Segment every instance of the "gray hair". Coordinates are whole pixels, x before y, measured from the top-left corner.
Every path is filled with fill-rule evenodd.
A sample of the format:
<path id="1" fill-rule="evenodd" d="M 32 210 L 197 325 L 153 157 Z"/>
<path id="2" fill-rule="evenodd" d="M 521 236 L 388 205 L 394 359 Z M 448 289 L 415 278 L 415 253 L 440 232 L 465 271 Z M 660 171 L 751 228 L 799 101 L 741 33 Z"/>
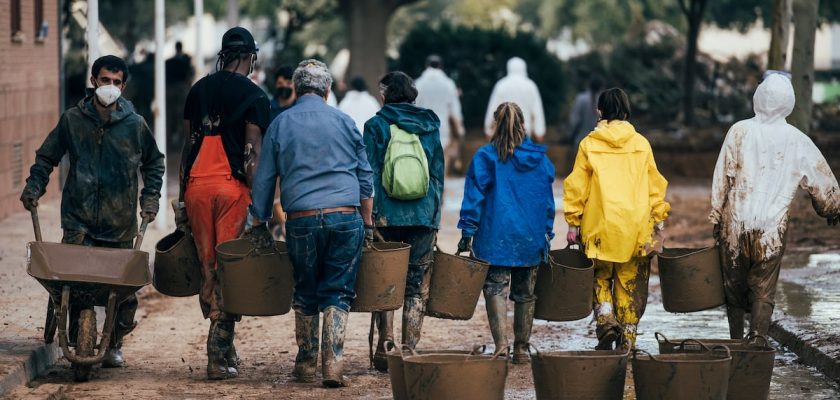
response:
<path id="1" fill-rule="evenodd" d="M 299 63 L 293 74 L 293 81 L 297 95 L 300 96 L 310 93 L 316 94 L 322 97 L 326 96 L 327 91 L 331 86 L 333 79 L 327 65 L 320 61 L 313 59 L 308 59 Z"/>

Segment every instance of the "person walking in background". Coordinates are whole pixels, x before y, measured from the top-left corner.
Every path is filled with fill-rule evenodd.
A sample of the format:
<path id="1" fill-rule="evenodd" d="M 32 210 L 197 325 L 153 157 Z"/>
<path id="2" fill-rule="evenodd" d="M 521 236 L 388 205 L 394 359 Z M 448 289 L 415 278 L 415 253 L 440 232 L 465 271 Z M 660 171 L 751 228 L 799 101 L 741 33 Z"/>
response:
<path id="1" fill-rule="evenodd" d="M 355 297 L 355 283 L 364 241 L 373 241 L 372 209 L 374 193 L 371 168 L 368 162 L 362 138 L 350 117 L 325 103 L 330 91 L 332 78 L 326 64 L 312 59 L 302 61 L 294 72 L 293 79 L 298 97 L 296 104 L 273 121 L 265 138 L 261 159 L 253 189 L 253 203 L 251 214 L 256 221 L 266 221 L 270 216 L 278 177 L 282 185 L 281 202 L 288 215 L 286 226 L 288 251 L 293 266 L 295 283 L 293 305 L 295 312 L 295 335 L 298 348 L 293 375 L 300 382 L 315 381 L 318 355 L 319 312 L 323 312 L 323 328 L 320 347 L 323 386 L 333 388 L 348 385 L 343 373 L 343 351 L 350 306 Z M 272 246 L 274 242 L 264 223 L 257 223 L 250 232 L 258 247 Z"/>
<path id="2" fill-rule="evenodd" d="M 750 312 L 750 331 L 766 336 L 770 327 L 776 287 L 785 246 L 789 209 L 799 186 L 810 194 L 814 210 L 832 226 L 840 222 L 840 187 L 828 163 L 809 137 L 784 120 L 793 110 L 795 99 L 793 87 L 788 76 L 770 70 L 764 80 L 758 87 L 753 97 L 754 117 L 734 124 L 727 134 L 715 168 L 712 188 L 710 221 L 714 224 L 714 235 L 719 244 L 730 333 L 732 339 L 743 339 L 745 312 Z"/>
<path id="3" fill-rule="evenodd" d="M 462 141 L 465 133 L 461 106 L 458 89 L 454 81 L 447 76 L 443 70 L 443 61 L 438 55 L 430 55 L 427 59 L 426 68 L 416 82 L 418 94 L 415 104 L 419 107 L 430 109 L 435 113 L 441 122 L 440 127 L 440 140 L 444 153 L 447 171 L 451 171 L 451 167 L 460 170 L 460 157 Z"/>
<path id="4" fill-rule="evenodd" d="M 258 49 L 251 33 L 241 27 L 234 27 L 224 34 L 218 61 L 218 71 L 199 80 L 191 89 L 187 97 L 184 111 L 189 137 L 185 142 L 182 157 L 179 205 L 176 209 L 176 224 L 180 227 L 188 224 L 193 234 L 202 269 L 202 282 L 199 301 L 204 318 L 211 320 L 207 340 L 207 379 L 214 380 L 231 378 L 238 375 L 239 361 L 234 344 L 234 327 L 240 316 L 226 313 L 220 309 L 220 290 L 216 272 L 217 267 L 215 247 L 219 244 L 239 237 L 245 228 L 248 206 L 251 202 L 249 188 L 253 183 L 263 135 L 269 123 L 269 102 L 264 92 L 246 77 L 253 67 Z"/>
<path id="5" fill-rule="evenodd" d="M 274 95 L 270 103 L 270 120 L 272 121 L 284 111 L 293 106 L 297 98 L 292 78 L 293 78 L 294 69 L 289 66 L 282 66 L 276 71 L 275 76 L 273 93 Z"/>
<path id="6" fill-rule="evenodd" d="M 183 131 L 184 125 L 180 115 L 184 107 L 185 101 L 193 80 L 194 72 L 192 65 L 191 57 L 183 52 L 183 45 L 179 40 L 175 45 L 176 54 L 172 57 L 166 60 L 165 67 L 166 76 L 167 136 L 167 149 L 178 149 L 182 147 L 186 135 Z"/>
<path id="7" fill-rule="evenodd" d="M 526 61 L 518 57 L 513 57 L 507 61 L 507 76 L 499 80 L 494 87 L 489 100 L 484 122 L 485 133 L 489 140 L 494 133 L 493 127 L 495 111 L 499 105 L 505 102 L 511 102 L 519 106 L 523 113 L 526 135 L 535 142 L 542 142 L 546 131 L 545 119 L 542 101 L 537 85 L 528 77 Z"/>
<path id="8" fill-rule="evenodd" d="M 671 206 L 665 201 L 667 182 L 657 169 L 649 142 L 628 121 L 631 115 L 629 99 L 622 89 L 612 88 L 601 93 L 598 98 L 597 107 L 600 120 L 595 129 L 581 142 L 573 170 L 564 182 L 563 205 L 569 229 L 566 242 L 580 244 L 595 264 L 595 292 L 594 311 L 596 319 L 597 349 L 623 348 L 630 349 L 635 348 L 637 326 L 646 308 L 651 251 L 662 250 L 664 224 Z"/>
<path id="9" fill-rule="evenodd" d="M 571 145 L 572 155 L 571 160 L 575 160 L 580 142 L 595 128 L 599 118 L 597 112 L 597 99 L 603 87 L 603 81 L 599 76 L 594 76 L 589 79 L 587 90 L 579 93 L 575 97 L 569 117 L 569 136 L 571 140 Z"/>
<path id="10" fill-rule="evenodd" d="M 440 121 L 433 111 L 413 105 L 418 93 L 411 78 L 403 72 L 397 71 L 384 75 L 379 84 L 384 105 L 380 111 L 365 124 L 364 139 L 374 178 L 374 191 L 379 194 L 374 199 L 373 215 L 376 227 L 384 240 L 411 244 L 402 318 L 402 343 L 413 350 L 420 339 L 426 303 L 428 299 L 433 252 L 440 223 L 444 175 L 444 159 L 440 139 Z M 379 328 L 378 342 L 373 360 L 374 367 L 380 371 L 387 371 L 388 366 L 385 351 L 385 340 L 393 341 L 393 311 L 373 313 Z M 397 162 L 397 157 L 407 148 L 414 157 L 403 159 L 422 161 L 406 165 Z M 417 194 L 408 196 L 398 192 L 395 187 L 407 188 L 417 183 Z M 427 179 L 416 180 L 421 176 Z"/>
<path id="11" fill-rule="evenodd" d="M 338 105 L 338 109 L 350 116 L 355 122 L 359 132 L 364 132 L 364 127 L 366 122 L 375 115 L 380 108 L 380 103 L 372 96 L 368 93 L 366 83 L 362 77 L 358 76 L 351 80 L 350 85 L 350 89 Z"/>
<path id="12" fill-rule="evenodd" d="M 556 171 L 546 154 L 546 147 L 532 142 L 526 135 L 523 111 L 514 103 L 507 102 L 499 105 L 494 113 L 493 135 L 490 143 L 480 148 L 472 160 L 466 178 L 458 228 L 462 230 L 462 237 L 458 244 L 458 252 L 474 252 L 474 256 L 491 264 L 483 289 L 491 333 L 497 350 L 508 347 L 506 293 L 515 302 L 513 363 L 529 363 L 529 343 L 534 314 L 535 300 L 534 291 L 538 266 L 547 260 L 551 240 L 554 236 L 553 230 L 555 207 L 552 185 Z"/>

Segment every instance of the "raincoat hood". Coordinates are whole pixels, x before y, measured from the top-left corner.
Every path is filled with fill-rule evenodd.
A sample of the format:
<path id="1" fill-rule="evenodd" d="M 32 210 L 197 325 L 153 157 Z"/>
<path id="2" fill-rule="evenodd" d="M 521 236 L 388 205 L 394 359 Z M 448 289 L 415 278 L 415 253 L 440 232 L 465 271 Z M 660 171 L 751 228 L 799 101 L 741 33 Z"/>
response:
<path id="1" fill-rule="evenodd" d="M 633 125 L 626 121 L 621 121 L 617 120 L 611 121 L 602 120 L 597 125 L 594 131 L 588 136 L 606 143 L 610 148 L 622 148 L 630 139 L 634 137 L 637 133 Z"/>
<path id="2" fill-rule="evenodd" d="M 522 59 L 518 57 L 514 57 L 509 59 L 507 63 L 507 74 L 510 76 L 518 76 L 527 77 L 527 66 L 526 62 Z"/>
<path id="3" fill-rule="evenodd" d="M 385 105 L 376 114 L 381 117 L 391 124 L 395 124 L 404 131 L 411 133 L 421 135 L 438 132 L 440 125 L 440 121 L 436 115 L 432 110 L 421 108 L 409 103 L 390 103 Z"/>
<path id="4" fill-rule="evenodd" d="M 515 168 L 519 171 L 528 171 L 533 169 L 542 164 L 544 158 L 546 153 L 546 147 L 543 145 L 536 144 L 526 138 L 525 142 L 514 150 L 513 156 L 511 159 Z"/>
<path id="5" fill-rule="evenodd" d="M 753 102 L 757 122 L 765 124 L 769 124 L 781 121 L 785 122 L 784 120 L 793 110 L 795 102 L 794 90 L 790 80 L 782 75 L 774 74 L 767 77 L 758 87 L 754 95 Z"/>
<path id="6" fill-rule="evenodd" d="M 132 103 L 123 97 L 121 96 L 116 100 L 117 108 L 111 112 L 111 119 L 108 123 L 113 124 L 126 118 L 134 114 L 134 108 Z M 93 88 L 87 88 L 85 97 L 79 101 L 78 106 L 83 114 L 98 121 L 100 118 L 95 106 L 94 101 L 95 94 Z"/>

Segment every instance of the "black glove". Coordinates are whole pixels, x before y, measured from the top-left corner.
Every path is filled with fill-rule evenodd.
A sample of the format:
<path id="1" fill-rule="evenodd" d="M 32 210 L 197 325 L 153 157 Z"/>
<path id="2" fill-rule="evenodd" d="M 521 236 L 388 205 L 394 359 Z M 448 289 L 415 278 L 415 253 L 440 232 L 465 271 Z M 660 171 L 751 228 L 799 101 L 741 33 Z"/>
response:
<path id="1" fill-rule="evenodd" d="M 146 211 L 141 211 L 140 213 L 140 217 L 150 223 L 154 221 L 157 213 L 156 212 Z"/>
<path id="2" fill-rule="evenodd" d="M 173 200 L 172 205 L 174 212 L 174 216 L 176 227 L 179 230 L 183 232 L 189 232 L 189 220 L 184 203 Z"/>
<path id="3" fill-rule="evenodd" d="M 375 226 L 371 225 L 365 225 L 364 228 L 364 243 L 366 247 L 369 247 L 375 240 Z"/>
<path id="4" fill-rule="evenodd" d="M 471 252 L 472 250 L 472 243 L 473 239 L 472 237 L 462 236 L 458 244 L 458 253 L 467 252 Z"/>
<path id="5" fill-rule="evenodd" d="M 274 240 L 265 223 L 254 225 L 250 232 L 250 241 L 256 248 L 261 249 L 270 247 L 274 245 Z"/>
<path id="6" fill-rule="evenodd" d="M 159 209 L 159 205 L 157 201 L 144 201 L 143 203 L 142 209 L 140 213 L 141 218 L 146 219 L 150 223 L 154 220 L 157 214 Z"/>
<path id="7" fill-rule="evenodd" d="M 26 186 L 21 195 L 20 200 L 25 208 L 29 211 L 36 209 L 38 205 L 38 201 L 40 194 L 38 190 L 29 186 Z"/>
<path id="8" fill-rule="evenodd" d="M 828 217 L 827 218 L 827 222 L 829 226 L 834 226 L 838 225 L 839 222 L 840 224 L 840 214 L 836 214 L 838 215 L 832 215 Z"/>

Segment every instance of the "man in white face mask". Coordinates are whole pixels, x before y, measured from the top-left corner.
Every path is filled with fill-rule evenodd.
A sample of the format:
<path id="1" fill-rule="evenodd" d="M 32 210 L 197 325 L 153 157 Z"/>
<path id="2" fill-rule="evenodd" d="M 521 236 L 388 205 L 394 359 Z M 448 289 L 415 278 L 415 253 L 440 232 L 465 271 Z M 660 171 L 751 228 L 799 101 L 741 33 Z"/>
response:
<path id="1" fill-rule="evenodd" d="M 159 151 L 151 131 L 142 117 L 135 112 L 132 104 L 120 96 L 128 78 L 127 65 L 119 57 L 108 55 L 98 59 L 93 63 L 91 83 L 94 87 L 85 98 L 62 114 L 56 127 L 52 130 L 36 153 L 36 159 L 20 199 L 27 210 L 34 210 L 48 186 L 50 174 L 66 153 L 70 156 L 69 174 L 62 194 L 61 211 L 61 223 L 63 230 L 63 243 L 100 247 L 131 248 L 138 228 L 138 206 L 142 218 L 152 221 L 157 213 L 164 170 L 164 157 Z M 134 316 L 138 302 L 133 294 L 119 305 L 115 328 L 110 347 L 103 363 L 103 367 L 119 367 L 124 364 L 121 351 L 122 337 L 135 328 Z M 75 343 L 77 321 L 82 310 L 92 308 L 91 304 L 71 302 L 70 343 Z M 138 169 L 142 175 L 143 187 L 138 200 Z M 53 334 L 48 320 L 46 340 L 51 342 Z"/>

